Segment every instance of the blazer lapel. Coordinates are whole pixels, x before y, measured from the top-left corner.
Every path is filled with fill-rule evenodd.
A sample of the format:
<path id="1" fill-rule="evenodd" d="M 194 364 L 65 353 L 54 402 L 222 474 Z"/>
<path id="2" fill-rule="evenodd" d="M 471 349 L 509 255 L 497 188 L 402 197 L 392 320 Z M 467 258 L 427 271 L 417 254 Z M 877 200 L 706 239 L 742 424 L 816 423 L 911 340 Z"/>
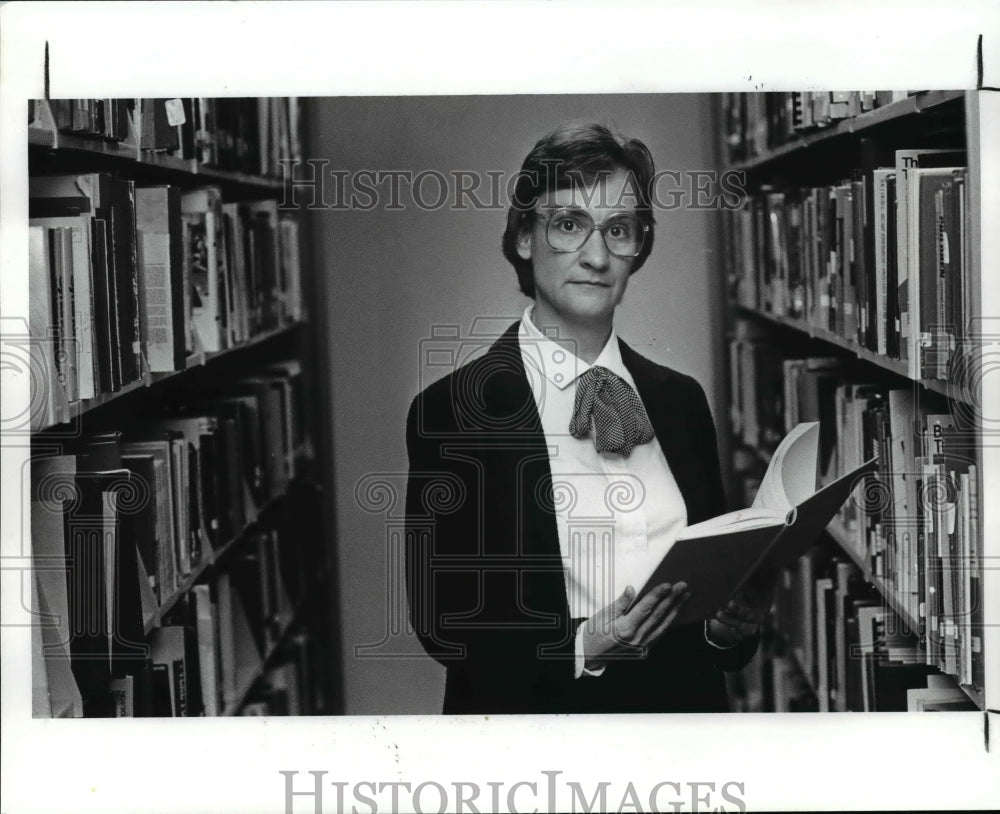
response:
<path id="1" fill-rule="evenodd" d="M 525 370 L 518 340 L 519 322 L 514 322 L 500 337 L 487 352 L 481 361 L 482 367 L 478 377 L 481 381 L 485 418 L 491 429 L 501 436 L 516 436 L 545 445 L 541 422 Z"/>
<path id="2" fill-rule="evenodd" d="M 534 397 L 525 371 L 518 338 L 519 322 L 515 322 L 498 340 L 482 359 L 482 385 L 485 419 L 490 425 L 489 439 L 506 462 L 502 467 L 510 474 L 509 489 L 503 494 L 492 494 L 488 499 L 495 505 L 505 500 L 509 508 L 517 513 L 521 555 L 524 559 L 521 568 L 526 609 L 548 615 L 554 626 L 561 619 L 567 621 L 569 612 L 557 526 L 551 498 L 544 500 L 545 489 L 551 490 L 551 471 L 547 444 Z"/>
<path id="3" fill-rule="evenodd" d="M 656 437 L 686 504 L 689 524 L 705 519 L 708 515 L 706 485 L 701 482 L 700 471 L 696 458 L 697 452 L 690 433 L 690 426 L 685 411 L 683 395 L 673 387 L 667 372 L 642 357 L 619 339 L 622 360 L 634 379 L 640 397 L 647 411 Z"/>

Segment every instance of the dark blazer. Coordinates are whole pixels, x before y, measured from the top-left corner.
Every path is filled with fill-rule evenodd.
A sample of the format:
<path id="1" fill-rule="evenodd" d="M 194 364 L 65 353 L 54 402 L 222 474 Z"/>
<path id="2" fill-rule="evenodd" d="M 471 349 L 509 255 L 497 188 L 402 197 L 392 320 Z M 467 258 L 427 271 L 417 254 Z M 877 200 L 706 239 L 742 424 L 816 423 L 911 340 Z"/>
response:
<path id="1" fill-rule="evenodd" d="M 571 620 L 551 491 L 551 475 L 546 440 L 521 358 L 516 321 L 485 354 L 429 386 L 414 399 L 406 421 L 409 464 L 406 510 L 406 576 L 411 622 L 426 651 L 447 668 L 444 713 L 638 712 L 727 711 L 724 671 L 743 667 L 757 649 L 756 637 L 731 650 L 719 650 L 706 643 L 702 623 L 669 629 L 644 658 L 611 662 L 602 676 L 574 678 L 575 629 L 581 620 Z M 621 358 L 633 377 L 660 444 L 685 501 L 690 524 L 726 511 L 713 422 L 703 390 L 694 379 L 648 361 L 620 340 Z"/>

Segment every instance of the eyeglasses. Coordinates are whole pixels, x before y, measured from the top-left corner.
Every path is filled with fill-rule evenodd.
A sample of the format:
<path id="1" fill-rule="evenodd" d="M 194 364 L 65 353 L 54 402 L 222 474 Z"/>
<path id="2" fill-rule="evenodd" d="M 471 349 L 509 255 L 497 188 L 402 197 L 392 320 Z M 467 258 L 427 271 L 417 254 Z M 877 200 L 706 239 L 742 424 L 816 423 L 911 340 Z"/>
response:
<path id="1" fill-rule="evenodd" d="M 610 254 L 622 257 L 635 257 L 641 252 L 649 226 L 642 223 L 635 214 L 624 213 L 611 216 L 598 227 L 586 211 L 570 208 L 561 208 L 546 215 L 538 214 L 540 220 L 547 221 L 546 236 L 549 247 L 558 252 L 572 252 L 580 249 L 587 241 L 595 229 L 600 231 L 606 247 Z"/>

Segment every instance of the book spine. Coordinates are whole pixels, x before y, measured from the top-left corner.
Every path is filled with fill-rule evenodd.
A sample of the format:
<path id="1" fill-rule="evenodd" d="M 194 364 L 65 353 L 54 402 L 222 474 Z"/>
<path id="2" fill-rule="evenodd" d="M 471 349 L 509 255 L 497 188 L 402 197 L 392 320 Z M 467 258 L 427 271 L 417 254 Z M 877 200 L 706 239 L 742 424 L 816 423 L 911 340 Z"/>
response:
<path id="1" fill-rule="evenodd" d="M 137 214 L 138 274 L 140 285 L 140 309 L 144 315 L 143 341 L 149 372 L 169 372 L 177 370 L 175 351 L 176 346 L 172 276 L 170 235 L 168 230 L 167 189 L 162 187 L 136 190 Z"/>
<path id="2" fill-rule="evenodd" d="M 74 312 L 78 350 L 77 358 L 78 394 L 80 399 L 92 399 L 97 393 L 97 384 L 95 376 L 94 327 L 94 305 L 91 278 L 89 236 L 90 238 L 89 218 L 81 216 L 80 226 L 71 227 L 73 283 L 74 295 Z"/>
<path id="3" fill-rule="evenodd" d="M 51 251 L 55 260 L 54 265 L 55 302 L 58 309 L 55 322 L 58 327 L 60 353 L 57 359 L 66 399 L 71 403 L 79 400 L 78 369 L 79 358 L 75 315 L 76 311 L 74 292 L 72 237 L 71 230 L 65 227 L 50 228 L 52 240 Z"/>
<path id="4" fill-rule="evenodd" d="M 233 623 L 233 604 L 234 598 L 228 573 L 223 572 L 216 581 L 217 599 L 216 605 L 219 623 L 219 646 L 223 704 L 227 708 L 235 704 L 237 695 L 236 676 L 235 641 Z"/>
<path id="5" fill-rule="evenodd" d="M 202 695 L 206 716 L 213 717 L 221 714 L 219 678 L 217 671 L 217 652 L 219 648 L 216 633 L 217 628 L 216 611 L 211 599 L 210 589 L 209 585 L 196 585 L 192 590 L 194 594 L 196 606 L 200 678 L 202 685 Z"/>
<path id="6" fill-rule="evenodd" d="M 888 202 L 885 173 L 876 172 L 874 182 L 876 199 L 875 212 L 875 221 L 873 233 L 875 242 L 874 261 L 874 318 L 875 340 L 874 349 L 879 355 L 888 356 L 887 331 L 888 310 L 887 305 L 887 271 L 888 255 L 887 251 L 888 231 Z"/>

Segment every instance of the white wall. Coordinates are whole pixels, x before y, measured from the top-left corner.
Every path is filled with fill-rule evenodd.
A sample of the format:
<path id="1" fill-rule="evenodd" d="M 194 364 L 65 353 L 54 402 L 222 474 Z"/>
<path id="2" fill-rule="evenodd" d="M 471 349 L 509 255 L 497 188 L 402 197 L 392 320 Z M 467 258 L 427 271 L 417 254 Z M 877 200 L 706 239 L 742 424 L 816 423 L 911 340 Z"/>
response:
<path id="1" fill-rule="evenodd" d="M 414 206 L 387 212 L 383 203 L 372 211 L 318 211 L 310 214 L 310 231 L 321 293 L 315 310 L 327 337 L 332 426 L 333 488 L 339 592 L 344 704 L 347 714 L 440 712 L 444 671 L 424 656 L 416 639 L 394 636 L 388 649 L 411 658 L 358 658 L 354 647 L 382 640 L 388 623 L 400 615 L 386 606 L 387 583 L 386 524 L 384 516 L 361 509 L 354 489 L 369 473 L 396 473 L 389 480 L 401 488 L 407 465 L 404 436 L 406 410 L 425 379 L 419 349 L 434 325 L 459 325 L 465 332 L 477 316 L 517 317 L 527 305 L 499 248 L 505 211 L 423 211 Z M 327 160 L 336 169 L 437 170 L 501 171 L 509 178 L 537 139 L 563 119 L 591 118 L 646 141 L 659 169 L 712 169 L 714 158 L 709 97 L 694 95 L 636 95 L 632 96 L 556 96 L 335 98 L 310 103 L 310 156 Z M 617 322 L 618 333 L 644 356 L 696 376 L 707 390 L 717 418 L 726 415 L 720 408 L 717 360 L 721 341 L 712 250 L 716 245 L 716 212 L 683 210 L 657 212 L 656 248 L 645 266 L 631 282 Z M 425 197 L 434 198 L 437 188 L 429 181 Z M 334 202 L 334 188 L 327 184 L 325 199 Z"/>

